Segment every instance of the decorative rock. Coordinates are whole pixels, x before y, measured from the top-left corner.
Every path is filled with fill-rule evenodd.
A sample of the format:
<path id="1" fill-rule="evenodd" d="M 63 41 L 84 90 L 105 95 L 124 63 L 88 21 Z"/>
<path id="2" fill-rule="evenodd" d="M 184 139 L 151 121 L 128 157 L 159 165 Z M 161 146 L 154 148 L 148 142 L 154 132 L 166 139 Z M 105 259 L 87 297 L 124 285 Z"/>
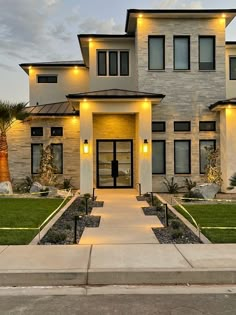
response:
<path id="1" fill-rule="evenodd" d="M 3 182 L 0 182 L 0 194 L 13 194 L 13 192 L 11 182 L 7 181 Z"/>
<path id="2" fill-rule="evenodd" d="M 219 192 L 220 188 L 217 184 L 211 183 L 204 183 L 206 184 L 201 184 L 196 186 L 191 189 L 191 195 L 194 199 L 195 198 L 212 199 L 216 197 L 214 196 Z"/>
<path id="3" fill-rule="evenodd" d="M 34 182 L 31 187 L 30 189 L 30 193 L 41 192 L 39 191 L 43 189 L 43 186 L 38 182 Z"/>
<path id="4" fill-rule="evenodd" d="M 58 189 L 56 187 L 52 186 L 48 186 L 49 190 L 49 196 L 53 197 L 57 195 L 57 193 Z"/>

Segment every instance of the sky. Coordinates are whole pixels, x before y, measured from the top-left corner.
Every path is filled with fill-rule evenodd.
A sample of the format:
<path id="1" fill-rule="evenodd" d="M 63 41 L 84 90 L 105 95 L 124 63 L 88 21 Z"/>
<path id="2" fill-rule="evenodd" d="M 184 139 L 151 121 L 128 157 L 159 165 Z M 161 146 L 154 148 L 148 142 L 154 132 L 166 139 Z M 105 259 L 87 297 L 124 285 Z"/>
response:
<path id="1" fill-rule="evenodd" d="M 127 9 L 151 9 L 190 8 L 194 9 L 203 8 L 229 8 L 236 9 L 236 0 L 0 0 L 0 99 L 12 102 L 27 102 L 29 98 L 28 77 L 26 73 L 19 67 L 19 63 L 28 63 L 48 61 L 81 60 L 81 54 L 77 38 L 77 34 L 86 33 L 124 33 L 126 16 Z M 228 26 L 226 34 L 226 40 L 236 40 L 236 19 Z"/>

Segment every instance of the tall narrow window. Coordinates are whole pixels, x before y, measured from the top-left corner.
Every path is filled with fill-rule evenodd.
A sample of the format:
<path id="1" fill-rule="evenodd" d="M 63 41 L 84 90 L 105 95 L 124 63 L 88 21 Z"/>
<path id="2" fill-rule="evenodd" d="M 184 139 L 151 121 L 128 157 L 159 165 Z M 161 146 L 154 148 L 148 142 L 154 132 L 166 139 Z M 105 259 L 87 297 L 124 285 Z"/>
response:
<path id="1" fill-rule="evenodd" d="M 166 170 L 166 161 L 165 146 L 165 141 L 163 140 L 153 140 L 152 143 L 152 173 L 155 174 L 165 174 Z"/>
<path id="2" fill-rule="evenodd" d="M 33 174 L 37 174 L 39 173 L 40 165 L 41 158 L 42 154 L 43 145 L 41 144 L 31 144 L 31 173 Z"/>
<path id="3" fill-rule="evenodd" d="M 53 160 L 55 167 L 56 165 L 57 171 L 56 173 L 61 174 L 63 173 L 63 145 L 61 144 L 51 144 L 53 156 L 54 159 Z"/>
<path id="4" fill-rule="evenodd" d="M 107 66 L 106 51 L 98 51 L 97 60 L 98 58 L 98 75 L 101 76 L 106 76 L 107 74 Z"/>
<path id="5" fill-rule="evenodd" d="M 118 74 L 118 56 L 117 51 L 110 51 L 109 54 L 109 75 L 112 76 L 117 76 Z"/>
<path id="6" fill-rule="evenodd" d="M 129 74 L 129 52 L 127 51 L 121 51 L 120 54 L 120 75 L 123 76 L 128 76 Z"/>
<path id="7" fill-rule="evenodd" d="M 175 163 L 174 168 L 175 174 L 190 174 L 191 172 L 191 141 L 189 140 L 175 140 L 174 143 L 174 161 Z"/>
<path id="8" fill-rule="evenodd" d="M 174 39 L 174 69 L 177 70 L 189 70 L 190 68 L 190 37 L 188 36 L 175 36 Z"/>
<path id="9" fill-rule="evenodd" d="M 199 146 L 200 162 L 200 174 L 204 174 L 206 170 L 207 162 L 207 149 L 215 149 L 216 147 L 216 141 L 214 140 L 200 140 Z"/>
<path id="10" fill-rule="evenodd" d="M 148 40 L 148 44 L 149 52 L 148 50 L 149 56 L 149 60 L 148 58 L 149 63 L 148 68 L 149 66 L 149 70 L 164 70 L 165 68 L 165 37 L 163 36 L 149 36 Z"/>
<path id="11" fill-rule="evenodd" d="M 215 36 L 199 36 L 199 70 L 215 70 Z"/>
<path id="12" fill-rule="evenodd" d="M 236 80 L 236 57 L 230 57 L 229 62 L 230 60 L 230 80 Z"/>

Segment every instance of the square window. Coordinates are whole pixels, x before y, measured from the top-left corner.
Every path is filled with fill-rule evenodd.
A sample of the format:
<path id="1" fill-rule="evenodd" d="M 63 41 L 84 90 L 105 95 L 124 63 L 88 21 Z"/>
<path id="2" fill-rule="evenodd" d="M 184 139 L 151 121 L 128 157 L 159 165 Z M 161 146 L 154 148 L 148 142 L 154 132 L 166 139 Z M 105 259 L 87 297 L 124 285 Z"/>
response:
<path id="1" fill-rule="evenodd" d="M 61 127 L 51 127 L 51 136 L 63 136 L 63 128 Z"/>
<path id="2" fill-rule="evenodd" d="M 214 121 L 200 121 L 199 124 L 199 131 L 216 131 L 216 122 Z"/>
<path id="3" fill-rule="evenodd" d="M 191 131 L 191 122 L 189 121 L 182 121 L 178 122 L 174 122 L 174 131 L 181 132 L 186 132 Z"/>
<path id="4" fill-rule="evenodd" d="M 31 127 L 31 135 L 32 137 L 37 136 L 43 136 L 43 127 Z"/>
<path id="5" fill-rule="evenodd" d="M 236 80 L 236 57 L 230 57 L 230 80 Z"/>
<path id="6" fill-rule="evenodd" d="M 152 122 L 152 132 L 165 132 L 166 129 L 165 122 Z"/>

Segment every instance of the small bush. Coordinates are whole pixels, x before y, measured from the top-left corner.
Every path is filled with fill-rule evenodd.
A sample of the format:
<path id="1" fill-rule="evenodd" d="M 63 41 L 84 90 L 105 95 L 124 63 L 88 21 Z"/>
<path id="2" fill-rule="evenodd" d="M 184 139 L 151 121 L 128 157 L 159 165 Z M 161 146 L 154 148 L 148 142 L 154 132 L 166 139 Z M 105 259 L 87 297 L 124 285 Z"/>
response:
<path id="1" fill-rule="evenodd" d="M 183 235 L 183 233 L 181 229 L 174 229 L 171 231 L 171 235 L 172 239 L 177 239 L 182 237 Z"/>
<path id="2" fill-rule="evenodd" d="M 185 187 L 182 186 L 179 186 L 179 184 L 175 182 L 174 176 L 173 178 L 172 176 L 170 180 L 169 180 L 165 177 L 163 182 L 167 189 L 170 194 L 178 193 L 179 190 Z"/>
<path id="3" fill-rule="evenodd" d="M 53 231 L 49 231 L 47 235 L 47 242 L 49 242 L 55 244 L 63 242 L 66 240 L 67 236 L 65 233 L 62 233 Z"/>
<path id="4" fill-rule="evenodd" d="M 189 191 L 188 192 L 192 191 L 190 190 L 196 186 L 196 182 L 194 180 L 194 182 L 189 178 L 185 178 L 184 184 L 185 188 Z"/>
<path id="5" fill-rule="evenodd" d="M 63 183 L 63 189 L 69 190 L 69 189 L 73 187 L 71 183 L 72 178 L 64 178 Z"/>
<path id="6" fill-rule="evenodd" d="M 175 230 L 179 229 L 181 225 L 180 221 L 178 220 L 172 220 L 170 224 L 171 228 Z"/>

